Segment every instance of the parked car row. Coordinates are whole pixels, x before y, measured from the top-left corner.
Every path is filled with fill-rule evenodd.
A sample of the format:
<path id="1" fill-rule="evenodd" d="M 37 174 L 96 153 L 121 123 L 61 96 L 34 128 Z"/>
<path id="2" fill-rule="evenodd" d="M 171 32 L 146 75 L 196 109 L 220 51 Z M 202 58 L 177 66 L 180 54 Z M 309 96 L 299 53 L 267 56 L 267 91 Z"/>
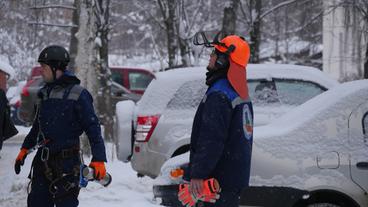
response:
<path id="1" fill-rule="evenodd" d="M 116 133 L 118 141 L 117 147 L 118 158 L 123 161 L 131 161 L 132 167 L 140 174 L 155 177 L 159 175 L 162 164 L 170 158 L 184 153 L 189 150 L 191 129 L 195 112 L 207 88 L 204 80 L 206 71 L 204 67 L 187 68 L 158 73 L 155 80 L 150 84 L 142 98 L 137 105 L 123 114 L 119 113 L 122 109 L 118 107 Z M 248 65 L 248 84 L 250 96 L 254 105 L 255 117 L 254 122 L 255 126 L 264 125 L 268 123 L 315 96 L 337 85 L 337 81 L 332 80 L 315 68 L 291 65 L 261 65 Z M 132 105 L 127 102 L 127 106 Z M 119 106 L 123 107 L 124 103 Z"/>
<path id="2" fill-rule="evenodd" d="M 367 133 L 368 123 L 368 80 L 356 81 L 344 84 L 339 84 L 316 69 L 307 67 L 284 65 L 248 65 L 249 94 L 254 104 L 255 118 L 254 140 L 251 173 L 251 186 L 242 192 L 241 206 L 297 206 L 320 207 L 324 206 L 335 207 L 358 207 L 368 206 L 368 137 Z M 177 199 L 178 184 L 184 181 L 180 178 L 172 179 L 170 171 L 179 168 L 185 169 L 189 160 L 189 141 L 194 113 L 207 87 L 204 84 L 205 68 L 186 68 L 157 74 L 157 78 L 149 85 L 139 104 L 128 101 L 119 102 L 117 108 L 116 137 L 118 141 L 117 150 L 119 159 L 129 161 L 138 174 L 153 177 L 159 176 L 153 189 L 155 197 L 161 199 L 162 205 L 173 206 L 181 206 Z"/>

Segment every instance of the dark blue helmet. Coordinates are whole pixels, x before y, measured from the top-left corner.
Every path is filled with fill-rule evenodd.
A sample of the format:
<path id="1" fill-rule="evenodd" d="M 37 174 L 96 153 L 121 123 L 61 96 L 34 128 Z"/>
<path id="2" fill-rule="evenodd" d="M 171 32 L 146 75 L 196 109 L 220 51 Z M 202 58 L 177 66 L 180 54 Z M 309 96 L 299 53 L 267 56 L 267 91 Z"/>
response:
<path id="1" fill-rule="evenodd" d="M 70 57 L 68 52 L 64 47 L 56 45 L 52 45 L 43 49 L 40 54 L 38 60 L 39 63 L 43 63 L 49 65 L 52 69 L 53 70 L 59 69 L 61 70 L 65 70 L 67 66 L 70 61 Z"/>

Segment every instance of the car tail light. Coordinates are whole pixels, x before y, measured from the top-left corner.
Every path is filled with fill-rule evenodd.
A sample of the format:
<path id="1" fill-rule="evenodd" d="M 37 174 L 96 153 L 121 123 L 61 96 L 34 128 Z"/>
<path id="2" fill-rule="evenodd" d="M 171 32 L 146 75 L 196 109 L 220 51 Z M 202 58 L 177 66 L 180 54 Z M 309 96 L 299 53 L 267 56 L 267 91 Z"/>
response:
<path id="1" fill-rule="evenodd" d="M 160 115 L 155 115 L 151 116 L 138 116 L 137 121 L 137 125 L 135 137 L 135 141 L 140 142 L 148 142 L 158 122 Z"/>
<path id="2" fill-rule="evenodd" d="M 18 108 L 20 107 L 20 100 L 19 100 L 15 103 L 15 107 Z"/>
<path id="3" fill-rule="evenodd" d="M 28 90 L 29 86 L 35 81 L 32 79 L 31 80 L 30 79 L 24 87 L 23 87 L 22 91 L 22 95 L 25 96 L 29 96 L 30 95 Z"/>

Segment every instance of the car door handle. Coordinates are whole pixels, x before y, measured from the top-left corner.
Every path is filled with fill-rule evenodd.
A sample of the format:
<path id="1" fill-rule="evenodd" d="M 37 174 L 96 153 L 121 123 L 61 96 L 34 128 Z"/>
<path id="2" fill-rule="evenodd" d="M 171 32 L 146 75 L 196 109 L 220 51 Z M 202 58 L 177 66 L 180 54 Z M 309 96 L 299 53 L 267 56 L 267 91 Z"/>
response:
<path id="1" fill-rule="evenodd" d="M 368 170 L 368 162 L 359 162 L 356 164 L 357 168 L 364 170 Z"/>

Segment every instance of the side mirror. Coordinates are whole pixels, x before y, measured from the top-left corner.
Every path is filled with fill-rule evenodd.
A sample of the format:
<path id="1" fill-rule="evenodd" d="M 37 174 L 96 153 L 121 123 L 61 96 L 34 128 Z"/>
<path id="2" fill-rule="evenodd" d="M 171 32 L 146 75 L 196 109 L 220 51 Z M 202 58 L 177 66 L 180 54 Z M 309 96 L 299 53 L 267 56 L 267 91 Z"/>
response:
<path id="1" fill-rule="evenodd" d="M 113 95 L 119 97 L 121 97 L 126 94 L 124 90 L 117 90 L 113 92 Z"/>

